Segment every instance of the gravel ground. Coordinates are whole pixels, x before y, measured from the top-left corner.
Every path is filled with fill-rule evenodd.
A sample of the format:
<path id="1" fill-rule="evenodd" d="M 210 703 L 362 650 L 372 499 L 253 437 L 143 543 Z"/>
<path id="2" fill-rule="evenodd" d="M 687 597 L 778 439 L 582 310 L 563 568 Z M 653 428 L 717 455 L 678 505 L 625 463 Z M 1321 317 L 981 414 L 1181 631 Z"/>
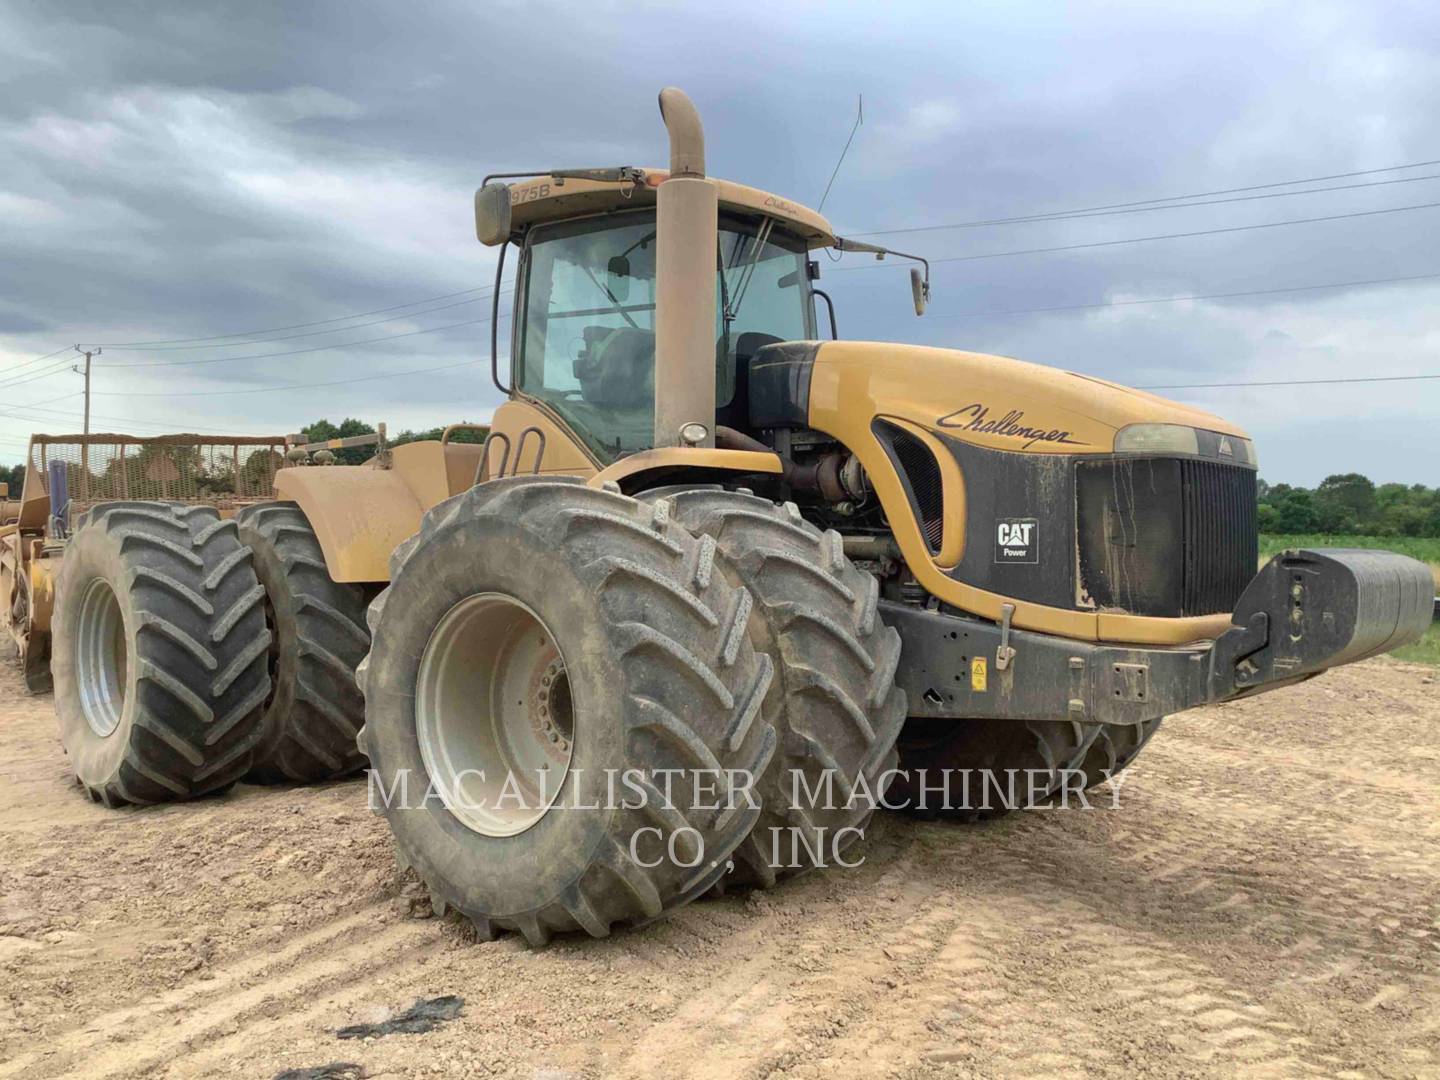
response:
<path id="1" fill-rule="evenodd" d="M 435 919 L 412 881 L 396 871 L 384 822 L 367 812 L 364 780 L 306 788 L 248 788 L 188 805 L 107 811 L 86 801 L 70 780 L 47 698 L 26 698 L 12 664 L 0 668 L 0 1078 L 53 1076 L 260 1077 L 335 1062 L 355 1063 L 343 1076 L 1030 1076 L 1067 1074 L 1440 1076 L 1440 689 L 1433 669 L 1377 659 L 1247 702 L 1200 710 L 1168 721 L 1118 792 L 1118 807 L 1023 813 L 983 826 L 956 826 L 878 815 L 865 838 L 863 867 L 813 874 L 770 893 L 696 903 L 666 923 L 600 941 L 569 939 L 535 951 L 515 937 L 477 944 L 460 921 Z M 340 1041 L 337 1028 L 375 1022 L 441 994 L 464 998 L 462 1015 L 426 1033 Z"/>

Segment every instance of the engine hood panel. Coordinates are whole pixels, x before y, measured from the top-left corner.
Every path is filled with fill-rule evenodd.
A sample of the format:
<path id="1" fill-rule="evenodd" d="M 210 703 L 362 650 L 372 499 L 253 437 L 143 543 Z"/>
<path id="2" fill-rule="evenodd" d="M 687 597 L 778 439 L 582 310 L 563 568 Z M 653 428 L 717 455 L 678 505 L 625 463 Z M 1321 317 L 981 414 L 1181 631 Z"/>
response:
<path id="1" fill-rule="evenodd" d="M 810 423 L 822 430 L 830 430 L 825 420 L 849 409 L 872 408 L 875 415 L 897 416 L 940 433 L 994 449 L 1031 453 L 1111 453 L 1117 430 L 1138 422 L 1179 424 L 1246 438 L 1244 430 L 1210 413 L 1100 379 L 1006 357 L 931 347 L 877 342 L 839 341 L 820 343 L 815 353 L 809 389 Z"/>

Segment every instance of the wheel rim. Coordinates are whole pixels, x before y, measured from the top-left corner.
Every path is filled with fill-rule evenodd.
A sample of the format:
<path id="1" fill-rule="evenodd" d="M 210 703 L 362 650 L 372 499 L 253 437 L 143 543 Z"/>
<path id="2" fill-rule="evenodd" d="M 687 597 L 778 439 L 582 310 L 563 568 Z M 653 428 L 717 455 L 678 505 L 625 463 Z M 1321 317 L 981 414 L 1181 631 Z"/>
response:
<path id="1" fill-rule="evenodd" d="M 435 790 L 449 812 L 470 830 L 491 837 L 515 836 L 537 823 L 555 802 L 568 774 L 574 747 L 574 707 L 565 662 L 547 625 L 529 606 L 499 592 L 472 595 L 454 606 L 437 625 L 421 657 L 416 693 L 416 724 L 420 753 Z"/>
<path id="2" fill-rule="evenodd" d="M 128 669 L 128 656 L 123 615 L 116 595 L 108 582 L 97 578 L 89 584 L 81 600 L 78 622 L 77 681 L 82 711 L 88 725 L 98 737 L 107 738 L 118 728 L 125 706 Z"/>

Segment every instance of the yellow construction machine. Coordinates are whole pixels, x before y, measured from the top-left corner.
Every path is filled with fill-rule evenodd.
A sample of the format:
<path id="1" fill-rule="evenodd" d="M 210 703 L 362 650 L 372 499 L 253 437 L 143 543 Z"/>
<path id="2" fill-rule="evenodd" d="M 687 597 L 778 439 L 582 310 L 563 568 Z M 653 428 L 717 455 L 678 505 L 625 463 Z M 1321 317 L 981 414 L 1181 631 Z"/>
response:
<path id="1" fill-rule="evenodd" d="M 475 197 L 477 239 L 497 248 L 490 374 L 506 397 L 483 447 L 445 439 L 389 448 L 364 466 L 286 469 L 275 476 L 276 501 L 238 516 L 264 603 L 272 655 L 269 726 L 291 725 L 297 754 L 334 755 L 334 738 L 356 728 L 401 857 L 428 885 L 436 910 L 458 909 L 484 934 L 516 929 L 531 941 L 649 921 L 722 884 L 768 884 L 846 852 L 882 794 L 920 811 L 979 816 L 1005 807 L 953 805 L 918 770 L 1027 773 L 1036 799 L 1125 767 L 1168 713 L 1281 686 L 1415 639 L 1431 619 L 1431 578 L 1422 564 L 1385 552 L 1295 551 L 1257 568 L 1256 451 L 1242 429 L 1205 412 L 1091 377 L 991 355 L 836 338 L 817 326 L 818 249 L 909 258 L 837 236 L 821 215 L 777 195 L 708 176 L 700 117 L 681 91 L 660 94 L 670 166 L 547 170 L 487 178 Z M 198 563 L 178 532 L 171 548 L 148 543 L 128 575 L 165 565 L 177 573 L 125 626 L 131 657 L 146 646 L 199 657 L 231 629 L 201 586 L 224 579 L 232 554 Z M 87 701 L 108 662 L 79 599 L 56 696 Z M 235 714 L 142 674 L 139 686 L 223 727 Z M 165 591 L 216 621 L 180 637 L 157 624 Z M 516 271 L 507 372 L 499 362 L 500 283 L 510 254 Z M 700 777 L 752 776 L 751 798 L 719 799 Z M 124 798 L 123 774 L 95 768 L 83 781 Z M 910 284 L 917 313 L 929 299 L 928 269 L 920 259 Z M 61 580 L 79 594 L 107 572 L 99 563 Z M 358 663 L 359 696 L 341 685 Z M 122 709 L 134 708 L 134 663 Z"/>

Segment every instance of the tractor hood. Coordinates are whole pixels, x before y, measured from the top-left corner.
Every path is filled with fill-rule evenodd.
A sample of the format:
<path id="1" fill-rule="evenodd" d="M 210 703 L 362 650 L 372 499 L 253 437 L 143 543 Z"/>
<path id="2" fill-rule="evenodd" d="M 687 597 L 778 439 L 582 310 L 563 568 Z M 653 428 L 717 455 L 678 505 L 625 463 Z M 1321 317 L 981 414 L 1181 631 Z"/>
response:
<path id="1" fill-rule="evenodd" d="M 855 409 L 870 409 L 870 415 L 899 418 L 937 432 L 994 449 L 1030 453 L 1110 453 L 1118 430 L 1133 424 L 1174 424 L 1245 438 L 1245 431 L 1213 414 L 1100 379 L 1005 357 L 932 347 L 875 342 L 834 341 L 798 343 L 772 347 L 777 356 L 756 358 L 756 364 L 808 362 L 807 419 L 816 429 L 831 431 Z M 786 381 L 795 386 L 800 373 L 793 370 Z"/>

